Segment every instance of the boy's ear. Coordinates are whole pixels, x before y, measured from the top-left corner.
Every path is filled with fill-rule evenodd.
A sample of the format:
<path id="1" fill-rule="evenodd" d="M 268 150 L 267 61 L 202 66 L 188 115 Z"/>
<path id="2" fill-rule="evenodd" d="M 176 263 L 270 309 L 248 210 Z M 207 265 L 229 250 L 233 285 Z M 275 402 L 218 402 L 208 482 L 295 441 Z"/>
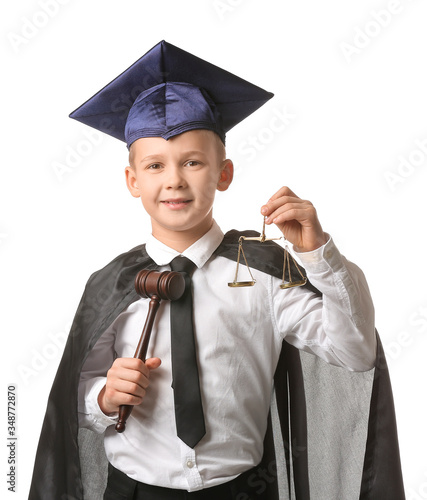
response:
<path id="1" fill-rule="evenodd" d="M 227 190 L 233 180 L 234 170 L 233 162 L 229 159 L 225 159 L 222 164 L 221 171 L 217 187 L 218 191 L 223 191 Z"/>
<path id="2" fill-rule="evenodd" d="M 140 193 L 139 191 L 138 184 L 135 171 L 132 167 L 128 166 L 125 169 L 126 183 L 129 190 L 132 196 L 136 197 L 140 197 Z"/>

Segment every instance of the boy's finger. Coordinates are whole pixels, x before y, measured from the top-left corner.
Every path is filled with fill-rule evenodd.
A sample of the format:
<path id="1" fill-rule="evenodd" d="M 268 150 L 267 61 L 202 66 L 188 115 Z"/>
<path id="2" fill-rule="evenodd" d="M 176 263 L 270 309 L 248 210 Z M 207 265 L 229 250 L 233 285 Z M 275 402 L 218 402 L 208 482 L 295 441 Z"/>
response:
<path id="1" fill-rule="evenodd" d="M 144 362 L 141 360 L 137 358 L 118 358 L 114 361 L 113 365 L 114 367 L 121 368 L 138 371 L 145 375 L 149 374 L 148 373 L 148 370 Z"/>
<path id="2" fill-rule="evenodd" d="M 270 200 L 266 205 L 262 206 L 261 211 L 262 214 L 270 219 L 271 219 L 275 212 L 283 207 L 287 206 L 290 204 L 294 205 L 297 204 L 302 204 L 306 202 L 298 197 L 290 196 L 282 196 L 274 200 Z"/>
<path id="3" fill-rule="evenodd" d="M 158 368 L 161 364 L 161 360 L 159 358 L 155 357 L 153 358 L 148 358 L 145 362 L 145 364 L 149 370 L 150 370 Z"/>
<path id="4" fill-rule="evenodd" d="M 117 393 L 127 394 L 138 397 L 143 397 L 145 394 L 145 390 L 148 384 L 145 387 L 138 383 L 128 380 L 116 379 L 109 389 L 109 390 L 114 391 Z"/>
<path id="5" fill-rule="evenodd" d="M 273 201 L 283 196 L 289 196 L 299 198 L 289 187 L 285 186 L 282 186 L 269 200 L 269 201 Z"/>

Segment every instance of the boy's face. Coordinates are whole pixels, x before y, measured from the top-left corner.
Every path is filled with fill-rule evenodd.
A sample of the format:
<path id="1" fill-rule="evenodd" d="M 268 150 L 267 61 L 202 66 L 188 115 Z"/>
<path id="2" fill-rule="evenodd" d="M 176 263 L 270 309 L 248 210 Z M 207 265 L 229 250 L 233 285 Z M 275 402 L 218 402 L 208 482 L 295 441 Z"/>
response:
<path id="1" fill-rule="evenodd" d="M 139 139 L 132 144 L 130 157 L 131 166 L 126 168 L 126 183 L 132 195 L 141 198 L 144 207 L 151 218 L 153 235 L 161 241 L 173 247 L 173 242 L 177 242 L 176 249 L 181 251 L 206 233 L 212 225 L 212 211 L 216 190 L 224 191 L 229 187 L 233 176 L 233 165 L 231 161 L 224 159 L 224 150 L 219 139 L 214 132 L 203 130 L 191 130 L 167 140 L 157 137 Z"/>

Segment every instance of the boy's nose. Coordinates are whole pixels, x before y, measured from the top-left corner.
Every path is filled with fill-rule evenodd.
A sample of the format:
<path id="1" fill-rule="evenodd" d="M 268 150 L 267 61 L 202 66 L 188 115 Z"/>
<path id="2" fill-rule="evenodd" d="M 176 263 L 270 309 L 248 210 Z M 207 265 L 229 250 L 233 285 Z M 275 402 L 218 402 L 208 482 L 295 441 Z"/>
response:
<path id="1" fill-rule="evenodd" d="M 182 170 L 178 167 L 172 167 L 168 169 L 168 173 L 166 179 L 166 187 L 170 189 L 177 189 L 185 187 L 186 183 Z"/>

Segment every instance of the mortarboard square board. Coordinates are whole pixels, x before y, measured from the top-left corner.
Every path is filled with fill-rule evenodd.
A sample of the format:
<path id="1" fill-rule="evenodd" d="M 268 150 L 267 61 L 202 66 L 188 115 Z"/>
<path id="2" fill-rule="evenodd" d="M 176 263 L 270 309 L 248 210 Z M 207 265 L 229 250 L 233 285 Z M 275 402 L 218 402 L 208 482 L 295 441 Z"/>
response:
<path id="1" fill-rule="evenodd" d="M 198 129 L 207 129 L 216 132 L 225 144 L 225 133 L 272 98 L 273 94 L 262 89 L 233 74 L 191 54 L 165 41 L 161 41 L 121 74 L 73 112 L 70 117 L 125 142 L 129 148 L 136 139 L 144 137 L 161 137 L 167 139 L 189 130 Z"/>

